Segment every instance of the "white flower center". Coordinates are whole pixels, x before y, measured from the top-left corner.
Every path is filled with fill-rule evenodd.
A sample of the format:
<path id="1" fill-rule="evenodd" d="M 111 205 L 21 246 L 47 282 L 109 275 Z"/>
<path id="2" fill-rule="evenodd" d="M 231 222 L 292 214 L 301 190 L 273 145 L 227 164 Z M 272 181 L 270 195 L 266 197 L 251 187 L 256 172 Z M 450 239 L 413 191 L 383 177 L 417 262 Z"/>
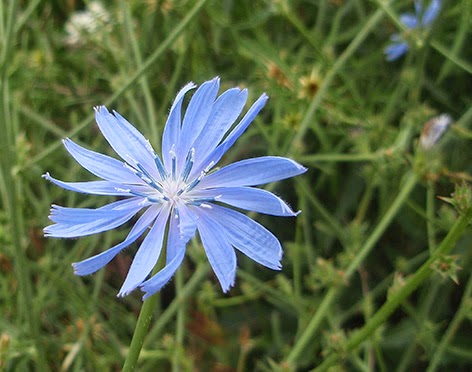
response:
<path id="1" fill-rule="evenodd" d="M 195 155 L 195 150 L 193 147 L 188 153 L 185 164 L 179 176 L 177 173 L 177 161 L 174 146 L 170 152 L 172 164 L 170 174 L 165 168 L 159 156 L 153 151 L 154 158 L 161 180 L 158 180 L 153 176 L 140 164 L 130 159 L 129 163 L 134 165 L 124 164 L 131 170 L 146 184 L 153 190 L 150 192 L 140 192 L 129 190 L 125 190 L 134 195 L 143 197 L 152 203 L 170 203 L 173 207 L 180 202 L 201 206 L 205 202 L 214 200 L 214 198 L 195 198 L 188 193 L 197 186 L 213 165 L 213 162 L 209 164 L 205 170 L 201 172 L 199 176 L 189 181 L 189 176 L 193 167 Z"/>

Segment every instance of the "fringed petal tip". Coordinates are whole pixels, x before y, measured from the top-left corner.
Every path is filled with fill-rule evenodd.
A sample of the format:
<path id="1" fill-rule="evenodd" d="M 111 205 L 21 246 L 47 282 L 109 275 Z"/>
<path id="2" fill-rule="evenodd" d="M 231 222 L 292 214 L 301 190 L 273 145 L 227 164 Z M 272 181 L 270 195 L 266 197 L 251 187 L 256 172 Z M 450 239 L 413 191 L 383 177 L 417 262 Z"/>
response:
<path id="1" fill-rule="evenodd" d="M 75 262 L 70 265 L 72 266 L 74 275 L 81 276 L 85 276 L 90 275 L 96 271 L 90 272 L 85 272 L 83 266 L 81 269 L 81 266 L 79 262 Z"/>
<path id="2" fill-rule="evenodd" d="M 96 106 L 93 108 L 96 114 L 109 114 L 109 112 L 105 105 L 98 105 L 100 106 Z"/>
<path id="3" fill-rule="evenodd" d="M 235 271 L 234 273 L 228 274 L 228 277 L 232 276 L 232 280 L 229 282 L 224 284 L 220 282 L 220 283 L 223 293 L 228 293 L 235 284 Z"/>
<path id="4" fill-rule="evenodd" d="M 48 226 L 44 228 L 43 229 L 43 233 L 44 237 L 50 238 L 51 237 L 56 237 L 51 233 L 50 232 L 48 228 L 53 225 L 49 225 L 51 226 Z"/>
<path id="5" fill-rule="evenodd" d="M 128 293 L 124 293 L 120 292 L 115 296 L 118 298 L 122 298 L 128 295 Z"/>
<path id="6" fill-rule="evenodd" d="M 141 285 L 139 285 L 139 289 L 145 294 L 142 297 L 142 301 L 144 301 L 151 296 L 159 292 L 166 286 L 171 282 L 170 278 L 168 281 L 166 281 L 163 285 L 158 288 L 154 289 L 149 289 L 145 284 L 145 282 L 141 283 Z"/>
<path id="7" fill-rule="evenodd" d="M 227 274 L 223 284 L 221 280 L 219 280 L 222 288 L 223 293 L 225 293 L 229 292 L 232 287 L 234 287 L 236 281 L 236 277 L 237 265 L 235 265 L 233 269 Z"/>
<path id="8" fill-rule="evenodd" d="M 144 294 L 142 297 L 142 301 L 144 301 L 150 297 L 158 293 L 163 287 L 161 289 L 154 291 L 145 291 L 141 286 L 140 290 L 145 293 Z"/>
<path id="9" fill-rule="evenodd" d="M 223 288 L 222 286 L 222 292 L 226 294 L 226 292 L 227 294 L 234 285 L 234 283 L 233 283 L 226 288 Z"/>
<path id="10" fill-rule="evenodd" d="M 144 281 L 132 287 L 125 290 L 126 291 L 120 290 L 116 296 L 117 297 L 122 297 L 122 298 L 127 296 L 137 288 L 142 285 Z"/>

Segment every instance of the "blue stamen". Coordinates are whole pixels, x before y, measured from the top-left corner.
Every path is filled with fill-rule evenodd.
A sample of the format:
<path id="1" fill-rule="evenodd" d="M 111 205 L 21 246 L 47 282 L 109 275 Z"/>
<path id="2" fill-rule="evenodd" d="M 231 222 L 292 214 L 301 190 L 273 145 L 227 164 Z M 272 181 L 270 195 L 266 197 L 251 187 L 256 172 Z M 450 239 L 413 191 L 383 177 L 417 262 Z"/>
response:
<path id="1" fill-rule="evenodd" d="M 158 154 L 155 152 L 152 146 L 149 141 L 148 139 L 146 142 L 146 147 L 149 152 L 153 155 L 155 164 L 157 168 L 162 180 L 165 180 L 168 176 L 168 174 L 162 161 Z"/>
<path id="2" fill-rule="evenodd" d="M 187 192 L 193 189 L 201 180 L 204 176 L 206 174 L 202 171 L 200 175 L 200 176 L 195 179 L 182 190 L 181 191 L 180 193 L 185 192 Z"/>
<path id="3" fill-rule="evenodd" d="M 189 152 L 187 156 L 185 166 L 181 176 L 183 181 L 186 182 L 193 166 L 194 162 L 195 153 L 195 149 L 193 147 Z"/>
<path id="4" fill-rule="evenodd" d="M 196 199 L 191 199 L 185 202 L 189 205 L 200 206 L 208 202 L 214 202 L 217 200 L 214 198 L 194 198 Z"/>
<path id="5" fill-rule="evenodd" d="M 168 174 L 164 166 L 162 161 L 159 156 L 160 155 L 155 154 L 154 159 L 156 165 L 162 180 L 165 180 L 168 176 Z"/>
<path id="6" fill-rule="evenodd" d="M 153 177 L 141 164 L 137 163 L 137 166 L 141 172 L 141 175 L 139 175 L 140 178 L 150 186 L 162 193 L 164 191 L 162 187 Z"/>
<path id="7" fill-rule="evenodd" d="M 182 190 L 182 192 L 187 192 L 193 189 L 205 176 L 209 171 L 214 164 L 214 162 L 212 162 L 200 173 L 199 177 L 198 177 L 195 179 Z"/>
<path id="8" fill-rule="evenodd" d="M 171 167 L 172 167 L 171 172 L 171 176 L 173 181 L 177 180 L 176 179 L 176 154 L 174 148 L 175 150 L 175 145 L 173 145 L 171 150 L 170 152 L 172 164 Z"/>

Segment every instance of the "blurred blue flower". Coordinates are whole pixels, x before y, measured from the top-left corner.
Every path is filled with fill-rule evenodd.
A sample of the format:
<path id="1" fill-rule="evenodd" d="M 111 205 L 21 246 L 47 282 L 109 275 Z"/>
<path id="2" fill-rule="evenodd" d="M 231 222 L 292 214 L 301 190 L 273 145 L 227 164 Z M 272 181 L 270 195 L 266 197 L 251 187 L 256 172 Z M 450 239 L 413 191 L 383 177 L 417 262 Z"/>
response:
<path id="1" fill-rule="evenodd" d="M 411 30 L 429 27 L 438 15 L 441 8 L 441 0 L 431 0 L 430 4 L 423 13 L 422 1 L 416 0 L 415 3 L 415 14 L 409 13 L 405 13 L 400 16 L 400 21 L 406 28 Z M 386 61 L 392 61 L 396 60 L 402 56 L 408 51 L 409 47 L 408 43 L 401 34 L 397 33 L 391 36 L 392 43 L 386 48 L 384 52 L 386 56 Z"/>
<path id="2" fill-rule="evenodd" d="M 71 208 L 52 205 L 49 219 L 55 223 L 43 229 L 47 237 L 72 238 L 94 234 L 113 229 L 125 223 L 138 213 L 142 212 L 124 241 L 101 253 L 73 265 L 76 275 L 88 275 L 105 266 L 121 251 L 147 232 L 136 254 L 118 296 L 125 296 L 138 287 L 145 292 L 144 299 L 160 290 L 171 278 L 182 262 L 188 241 L 198 232 L 207 257 L 225 293 L 234 283 L 236 268 L 235 248 L 262 265 L 275 270 L 281 269 L 282 248 L 277 238 L 261 225 L 236 210 L 222 205 L 278 216 L 293 216 L 297 214 L 280 198 L 270 192 L 251 187 L 303 174 L 307 169 L 288 158 L 267 156 L 238 161 L 215 171 L 215 165 L 246 129 L 265 104 L 268 98 L 265 93 L 257 100 L 234 128 L 230 130 L 242 111 L 248 96 L 247 89 L 232 88 L 217 97 L 220 83 L 218 78 L 203 83 L 192 96 L 182 121 L 182 104 L 186 93 L 196 86 L 188 83 L 178 94 L 171 108 L 162 138 L 162 159 L 154 150 L 142 134 L 117 112 L 110 113 L 103 105 L 95 109 L 96 123 L 110 145 L 122 160 L 117 159 L 83 148 L 68 138 L 63 141 L 67 150 L 80 165 L 102 180 L 87 182 L 66 182 L 58 180 L 46 173 L 43 177 L 64 189 L 82 193 L 120 197 L 120 199 L 97 209 Z M 148 278 L 161 253 L 167 227 L 166 266 L 152 277 Z"/>

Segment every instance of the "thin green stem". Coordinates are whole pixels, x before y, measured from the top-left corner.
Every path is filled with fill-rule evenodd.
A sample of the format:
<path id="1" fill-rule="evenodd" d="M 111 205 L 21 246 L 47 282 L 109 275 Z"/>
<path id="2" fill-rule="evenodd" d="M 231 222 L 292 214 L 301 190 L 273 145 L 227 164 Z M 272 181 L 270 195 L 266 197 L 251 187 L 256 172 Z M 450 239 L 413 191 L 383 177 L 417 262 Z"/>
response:
<path id="1" fill-rule="evenodd" d="M 127 372 L 134 371 L 136 367 L 139 357 L 149 325 L 152 319 L 155 308 L 159 297 L 159 293 L 156 293 L 145 300 L 139 315 L 136 327 L 133 336 L 123 368 L 123 372 Z"/>
<path id="2" fill-rule="evenodd" d="M 345 233 L 341 226 L 337 221 L 335 217 L 327 210 L 315 195 L 314 193 L 310 192 L 310 187 L 307 183 L 304 178 L 297 178 L 295 181 L 299 187 L 306 197 L 308 202 L 313 206 L 317 213 L 319 213 L 324 221 L 329 225 L 340 241 L 345 241 Z"/>
<path id="3" fill-rule="evenodd" d="M 432 254 L 435 248 L 435 231 L 434 227 L 435 195 L 435 186 L 433 181 L 429 181 L 427 187 L 426 203 L 426 207 L 427 221 L 426 219 L 427 227 L 427 231 L 428 243 L 429 249 Z"/>
<path id="4" fill-rule="evenodd" d="M 402 186 L 399 193 L 388 209 L 383 217 L 365 243 L 346 270 L 346 274 L 348 278 L 355 272 L 383 234 L 394 218 L 398 213 L 414 188 L 418 182 L 418 178 L 416 174 L 411 172 L 406 175 L 406 180 Z"/>
<path id="5" fill-rule="evenodd" d="M 300 127 L 295 136 L 290 143 L 290 146 L 286 149 L 285 153 L 288 154 L 295 148 L 294 144 L 300 143 L 310 126 L 314 126 L 314 131 L 320 138 L 320 142 L 328 145 L 328 141 L 323 141 L 324 135 L 322 131 L 313 120 L 314 113 L 320 105 L 331 84 L 335 77 L 348 60 L 360 46 L 368 35 L 374 30 L 383 17 L 384 13 L 384 9 L 378 9 L 365 24 L 364 26 L 357 35 L 339 57 L 325 76 L 317 93 L 311 102 L 306 111 L 302 121 Z M 391 0 L 386 3 L 391 4 Z"/>
<path id="6" fill-rule="evenodd" d="M 456 313 L 454 317 L 450 323 L 448 328 L 444 334 L 439 344 L 434 352 L 430 363 L 428 367 L 427 372 L 433 372 L 437 370 L 440 365 L 444 353 L 451 342 L 455 334 L 459 329 L 460 324 L 466 317 L 471 305 L 472 287 L 472 274 L 467 283 L 466 288 L 462 296 L 462 300 Z"/>
<path id="7" fill-rule="evenodd" d="M 421 292 L 422 302 L 418 307 L 411 310 L 416 323 L 414 335 L 418 335 L 422 333 L 427 325 L 430 317 L 429 314 L 434 301 L 435 300 L 441 283 L 438 281 L 432 281 L 423 287 Z M 417 338 L 413 336 L 410 340 L 405 342 L 406 346 L 402 356 L 399 360 L 397 364 L 396 372 L 404 372 L 410 370 L 412 361 L 414 359 L 417 348 Z"/>
<path id="8" fill-rule="evenodd" d="M 284 15 L 288 20 L 300 33 L 308 42 L 313 49 L 315 53 L 314 53 L 317 59 L 321 60 L 324 64 L 328 64 L 327 59 L 323 52 L 321 47 L 322 43 L 318 36 L 318 33 L 308 30 L 293 11 L 287 6 L 284 10 Z"/>
<path id="9" fill-rule="evenodd" d="M 452 52 L 451 52 L 442 44 L 437 41 L 434 40 L 430 42 L 430 44 L 434 49 L 445 57 L 447 58 L 458 67 L 470 74 L 472 74 L 472 65 L 468 62 L 458 57 Z"/>
<path id="10" fill-rule="evenodd" d="M 181 371 L 181 361 L 183 346 L 185 332 L 185 328 L 186 312 L 187 311 L 185 302 L 182 302 L 177 311 L 176 327 L 175 332 L 175 348 L 173 353 L 172 366 L 172 371 L 177 372 Z M 179 269 L 175 275 L 176 297 L 178 297 L 181 292 L 183 288 L 183 274 L 182 269 Z"/>
<path id="11" fill-rule="evenodd" d="M 121 7 L 124 17 L 124 24 L 126 36 L 131 46 L 137 69 L 139 70 L 143 64 L 141 52 L 133 28 L 128 1 L 120 0 Z M 139 83 L 146 103 L 147 113 L 147 121 L 148 129 L 151 134 L 151 138 L 157 141 L 157 130 L 154 103 L 150 89 L 147 77 L 143 75 L 139 78 Z"/>
<path id="12" fill-rule="evenodd" d="M 336 363 L 347 353 L 354 350 L 385 322 L 392 313 L 402 304 L 404 300 L 424 282 L 434 272 L 433 265 L 436 260 L 442 256 L 447 254 L 454 248 L 457 241 L 462 235 L 468 226 L 472 218 L 472 207 L 465 214 L 461 215 L 442 242 L 427 261 L 406 281 L 403 287 L 389 297 L 386 302 L 363 327 L 346 341 L 345 353 L 338 353 L 330 355 L 322 364 L 315 369 L 315 371 L 324 371 Z"/>
<path id="13" fill-rule="evenodd" d="M 357 269 L 373 248 L 406 201 L 408 197 L 417 183 L 418 179 L 415 173 L 408 173 L 405 181 L 399 193 L 367 240 L 353 259 L 345 272 L 347 281 Z M 313 339 L 322 321 L 326 317 L 330 310 L 335 299 L 344 288 L 342 287 L 331 287 L 328 291 L 323 299 L 316 312 L 295 344 L 285 360 L 286 363 L 293 364 L 299 359 L 307 346 Z"/>
<path id="14" fill-rule="evenodd" d="M 381 150 L 376 152 L 361 154 L 363 153 L 344 154 L 346 153 L 329 153 L 313 154 L 297 157 L 297 161 L 299 161 L 305 164 L 315 163 L 322 162 L 360 162 L 378 160 L 382 158 L 385 154 L 386 150 Z"/>

